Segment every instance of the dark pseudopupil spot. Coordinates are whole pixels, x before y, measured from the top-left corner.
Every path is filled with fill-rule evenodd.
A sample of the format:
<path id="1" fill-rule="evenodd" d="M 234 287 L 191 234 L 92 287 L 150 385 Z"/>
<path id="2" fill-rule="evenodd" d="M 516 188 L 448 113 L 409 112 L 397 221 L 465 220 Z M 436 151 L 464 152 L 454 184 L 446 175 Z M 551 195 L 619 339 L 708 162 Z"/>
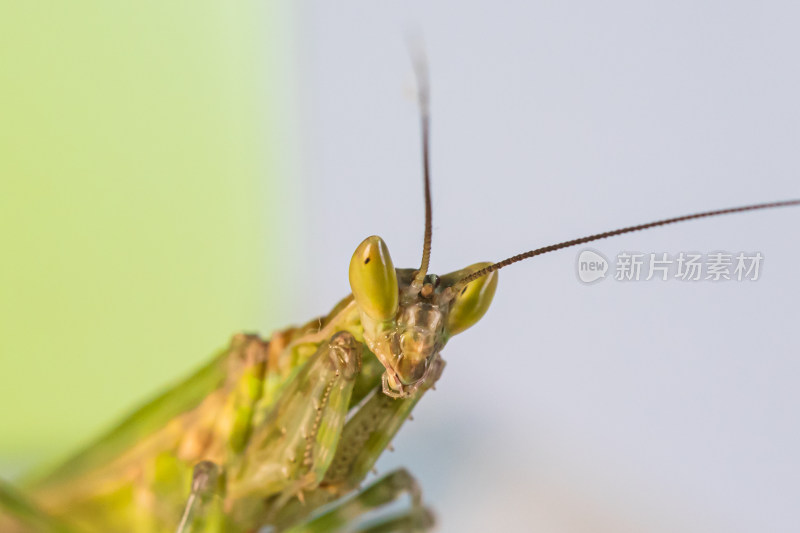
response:
<path id="1" fill-rule="evenodd" d="M 466 285 L 462 290 L 460 294 L 461 295 L 463 296 L 467 289 Z"/>
<path id="2" fill-rule="evenodd" d="M 368 257 L 364 260 L 364 264 L 368 264 L 372 258 Z"/>

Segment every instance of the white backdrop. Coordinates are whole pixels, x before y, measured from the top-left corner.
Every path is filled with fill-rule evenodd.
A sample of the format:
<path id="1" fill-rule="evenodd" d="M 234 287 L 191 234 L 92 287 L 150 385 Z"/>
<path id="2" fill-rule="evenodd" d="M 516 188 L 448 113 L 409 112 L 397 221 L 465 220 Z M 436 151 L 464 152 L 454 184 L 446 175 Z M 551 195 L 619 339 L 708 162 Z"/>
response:
<path id="1" fill-rule="evenodd" d="M 347 292 L 347 264 L 354 249 L 367 234 L 383 235 L 398 266 L 416 267 L 420 254 L 423 214 L 418 119 L 404 34 L 421 29 L 429 59 L 432 85 L 434 234 L 432 271 L 440 273 L 594 232 L 697 211 L 800 196 L 800 10 L 792 2 L 428 2 L 322 1 L 300 3 L 295 13 L 296 122 L 299 133 L 301 208 L 291 223 L 301 225 L 295 322 L 326 311 Z M 793 208 L 693 222 L 596 243 L 592 247 L 612 258 L 619 252 L 758 251 L 765 257 L 758 282 L 656 282 L 579 284 L 574 271 L 578 249 L 558 252 L 503 270 L 493 308 L 475 328 L 452 340 L 443 352 L 448 365 L 436 391 L 427 396 L 379 466 L 382 472 L 404 464 L 418 477 L 444 531 L 630 532 L 790 532 L 800 523 L 800 342 L 797 338 L 800 209 Z"/>

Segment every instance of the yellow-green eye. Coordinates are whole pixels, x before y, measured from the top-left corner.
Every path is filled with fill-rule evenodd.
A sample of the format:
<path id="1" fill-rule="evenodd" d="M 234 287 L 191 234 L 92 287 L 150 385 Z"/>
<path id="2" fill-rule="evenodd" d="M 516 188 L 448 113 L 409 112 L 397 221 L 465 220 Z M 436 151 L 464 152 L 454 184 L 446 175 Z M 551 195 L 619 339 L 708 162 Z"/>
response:
<path id="1" fill-rule="evenodd" d="M 448 321 L 448 330 L 451 335 L 457 334 L 467 329 L 476 323 L 487 311 L 491 303 L 496 290 L 498 277 L 496 271 L 490 273 L 471 282 L 461 289 L 451 305 Z M 464 269 L 447 275 L 442 278 L 443 283 L 454 282 L 481 268 L 489 266 L 489 261 L 475 264 Z"/>
<path id="2" fill-rule="evenodd" d="M 378 236 L 371 236 L 364 240 L 355 251 L 350 262 L 349 273 L 350 286 L 359 308 L 374 320 L 383 322 L 394 318 L 397 312 L 399 301 L 397 276 L 387 247 L 384 241 Z"/>

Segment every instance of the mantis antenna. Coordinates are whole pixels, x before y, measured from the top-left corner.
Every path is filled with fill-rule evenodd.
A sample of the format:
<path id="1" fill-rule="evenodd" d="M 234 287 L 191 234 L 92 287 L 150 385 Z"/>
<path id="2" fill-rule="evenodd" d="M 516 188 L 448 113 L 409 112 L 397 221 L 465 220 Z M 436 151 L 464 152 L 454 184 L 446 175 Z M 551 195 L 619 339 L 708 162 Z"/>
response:
<path id="1" fill-rule="evenodd" d="M 456 282 L 450 289 L 452 294 L 456 294 L 470 282 L 512 264 L 539 255 L 605 238 L 685 221 L 741 212 L 800 205 L 800 199 L 778 201 L 703 212 L 666 219 L 604 232 L 539 248 L 515 255 L 478 270 Z M 416 272 L 411 285 L 415 290 L 421 290 L 429 267 L 432 237 L 432 208 L 431 204 L 429 147 L 430 141 L 429 78 L 426 58 L 420 47 L 410 46 L 410 53 L 417 83 L 417 90 L 421 124 L 425 206 L 425 226 L 422 257 L 420 267 Z"/>
<path id="2" fill-rule="evenodd" d="M 457 294 L 467 284 L 483 276 L 517 262 L 539 255 L 593 241 L 628 233 L 690 220 L 740 212 L 800 205 L 800 199 L 764 203 L 716 210 L 681 216 L 623 228 L 596 234 L 551 245 L 536 249 L 513 256 L 476 271 L 458 281 L 451 287 L 453 294 Z"/>
<path id="3" fill-rule="evenodd" d="M 429 83 L 427 63 L 425 56 L 418 47 L 411 47 L 410 52 L 417 82 L 417 87 L 422 137 L 422 147 L 425 201 L 425 227 L 422 257 L 420 266 L 412 282 L 412 287 L 418 290 L 422 287 L 429 266 L 432 236 L 432 215 L 430 183 L 430 166 L 429 155 L 430 133 L 429 90 Z"/>

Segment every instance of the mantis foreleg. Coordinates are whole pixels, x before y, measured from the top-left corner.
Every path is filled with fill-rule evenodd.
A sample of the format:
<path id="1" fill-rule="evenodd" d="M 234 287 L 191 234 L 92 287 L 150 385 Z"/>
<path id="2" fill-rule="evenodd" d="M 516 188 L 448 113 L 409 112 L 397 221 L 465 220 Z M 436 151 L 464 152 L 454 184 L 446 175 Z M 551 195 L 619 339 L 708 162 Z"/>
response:
<path id="1" fill-rule="evenodd" d="M 234 514 L 252 515 L 265 512 L 264 501 L 269 500 L 268 508 L 280 509 L 285 502 L 295 497 L 302 499 L 305 492 L 315 489 L 323 478 L 332 460 L 342 433 L 355 379 L 360 368 L 362 347 L 349 332 L 339 332 L 328 341 L 321 344 L 316 353 L 286 387 L 267 419 L 253 430 L 243 455 L 242 462 L 228 470 L 226 498 L 238 504 Z"/>
<path id="2" fill-rule="evenodd" d="M 334 457 L 322 481 L 318 490 L 308 495 L 305 503 L 290 501 L 282 508 L 275 522 L 279 529 L 294 525 L 307 516 L 315 509 L 357 489 L 382 453 L 386 449 L 421 397 L 435 382 L 441 374 L 445 363 L 441 358 L 437 358 L 433 363 L 430 375 L 432 379 L 408 398 L 397 399 L 386 396 L 379 385 L 357 406 L 345 425 Z"/>
<path id="3" fill-rule="evenodd" d="M 375 463 L 386 448 L 390 446 L 391 441 L 404 422 L 409 418 L 413 409 L 425 392 L 433 386 L 440 376 L 446 363 L 439 356 L 432 364 L 430 379 L 409 398 L 397 399 L 386 396 L 378 386 L 357 409 L 355 413 L 347 422 L 334 458 L 322 484 L 336 490 L 345 492 L 356 488 L 373 468 Z"/>

